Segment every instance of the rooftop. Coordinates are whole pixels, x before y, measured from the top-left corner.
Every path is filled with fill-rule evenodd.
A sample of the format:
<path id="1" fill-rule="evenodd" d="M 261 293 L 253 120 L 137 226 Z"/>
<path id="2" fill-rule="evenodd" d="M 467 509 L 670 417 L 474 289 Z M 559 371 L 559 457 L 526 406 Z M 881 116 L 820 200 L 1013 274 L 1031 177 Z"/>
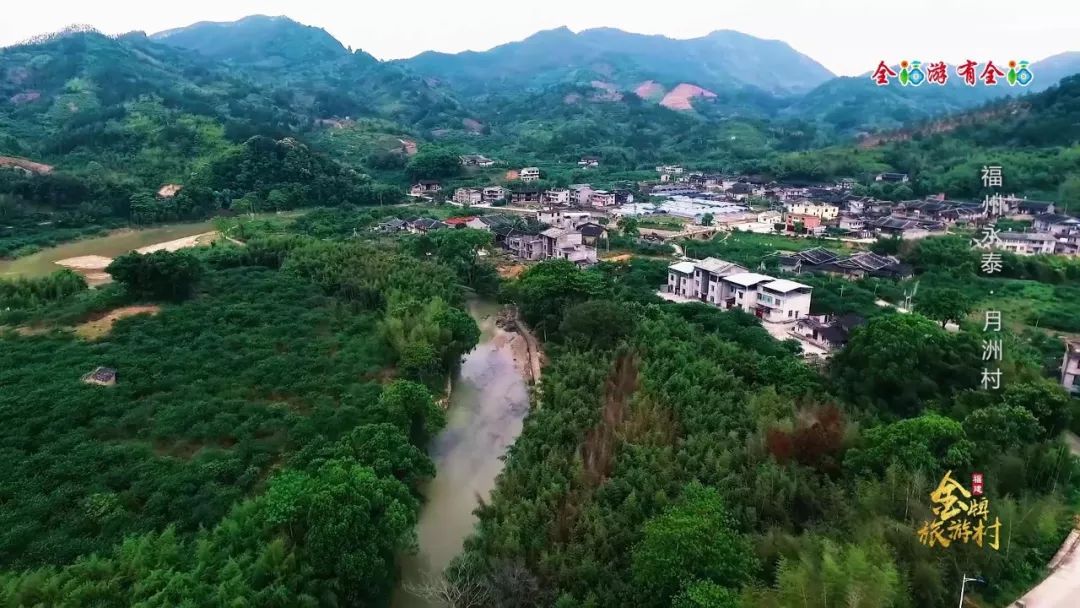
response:
<path id="1" fill-rule="evenodd" d="M 748 287 L 756 285 L 765 282 L 772 282 L 777 281 L 774 277 L 752 272 L 743 272 L 730 275 L 723 279 L 727 281 L 741 286 Z"/>
<path id="2" fill-rule="evenodd" d="M 695 269 L 694 263 L 689 261 L 685 261 L 670 265 L 669 268 L 671 270 L 683 274 L 692 274 Z"/>
<path id="3" fill-rule="evenodd" d="M 1080 223 L 1080 221 L 1076 218 L 1060 214 L 1052 213 L 1054 214 L 1048 213 L 1044 214 L 1040 214 L 1034 218 L 1037 221 L 1049 223 L 1068 223 L 1073 224 Z"/>
<path id="4" fill-rule="evenodd" d="M 719 273 L 731 270 L 738 267 L 741 272 L 745 270 L 730 262 L 711 257 L 708 257 L 695 263 L 696 267 L 711 273 Z"/>
<path id="5" fill-rule="evenodd" d="M 540 232 L 540 235 L 551 238 L 558 238 L 567 234 L 570 232 L 559 228 L 549 228 Z"/>
<path id="6" fill-rule="evenodd" d="M 783 293 L 787 293 L 801 289 L 813 289 L 809 286 L 786 279 L 777 279 L 764 285 L 763 287 L 772 291 Z"/>
<path id="7" fill-rule="evenodd" d="M 1056 240 L 1054 236 L 1044 233 L 1028 233 L 1006 232 L 998 233 L 998 237 L 1003 240 L 1031 241 L 1042 242 L 1055 242 Z"/>

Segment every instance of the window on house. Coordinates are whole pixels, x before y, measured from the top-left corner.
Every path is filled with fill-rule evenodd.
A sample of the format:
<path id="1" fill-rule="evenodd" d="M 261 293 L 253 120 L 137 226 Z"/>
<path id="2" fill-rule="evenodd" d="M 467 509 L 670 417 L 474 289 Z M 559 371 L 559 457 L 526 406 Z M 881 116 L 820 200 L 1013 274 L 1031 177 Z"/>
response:
<path id="1" fill-rule="evenodd" d="M 790 319 L 793 315 L 793 311 L 790 311 L 789 309 L 787 317 L 788 316 Z"/>

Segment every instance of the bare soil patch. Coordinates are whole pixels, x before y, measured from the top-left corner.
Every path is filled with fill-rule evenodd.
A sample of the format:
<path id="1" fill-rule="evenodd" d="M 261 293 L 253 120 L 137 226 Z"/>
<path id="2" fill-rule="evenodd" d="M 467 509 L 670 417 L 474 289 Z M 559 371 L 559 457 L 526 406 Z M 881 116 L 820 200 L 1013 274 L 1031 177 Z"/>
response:
<path id="1" fill-rule="evenodd" d="M 10 102 L 15 105 L 33 102 L 40 98 L 40 91 L 31 90 L 16 94 L 10 97 Z"/>
<path id="2" fill-rule="evenodd" d="M 516 263 L 514 264 L 499 264 L 496 269 L 500 277 L 506 279 L 512 279 L 516 278 L 522 274 L 526 268 L 523 264 Z"/>
<path id="3" fill-rule="evenodd" d="M 105 272 L 105 268 L 112 262 L 112 258 L 96 255 L 88 255 L 64 259 L 54 262 L 58 265 L 74 270 L 83 276 L 89 286 L 96 287 L 111 282 L 111 276 Z"/>
<path id="4" fill-rule="evenodd" d="M 155 315 L 161 311 L 160 307 L 155 305 L 142 305 L 140 306 L 129 306 L 115 309 L 79 325 L 75 329 L 75 333 L 84 339 L 93 340 L 101 338 L 110 333 L 115 322 L 121 319 L 141 314 Z"/>
<path id="5" fill-rule="evenodd" d="M 649 80 L 639 84 L 634 90 L 634 93 L 639 97 L 651 101 L 659 99 L 663 96 L 664 92 L 663 86 L 653 80 Z"/>
<path id="6" fill-rule="evenodd" d="M 478 133 L 482 132 L 484 125 L 480 122 L 474 119 L 470 118 L 466 118 L 462 120 L 462 122 L 464 127 L 469 131 L 473 133 Z"/>
<path id="7" fill-rule="evenodd" d="M 716 98 L 716 94 L 711 91 L 702 88 L 698 86 L 686 83 L 681 83 L 663 97 L 659 104 L 665 107 L 676 110 L 693 110 L 691 100 L 696 97 Z"/>
<path id="8" fill-rule="evenodd" d="M 18 168 L 38 174 L 47 174 L 52 172 L 54 168 L 53 166 L 28 160 L 23 158 L 7 156 L 0 156 L 0 167 L 13 167 Z"/>
<path id="9" fill-rule="evenodd" d="M 211 244 L 219 235 L 217 231 L 212 231 L 159 243 L 140 248 L 135 251 L 141 254 L 146 254 L 161 251 L 173 252 L 181 249 Z"/>

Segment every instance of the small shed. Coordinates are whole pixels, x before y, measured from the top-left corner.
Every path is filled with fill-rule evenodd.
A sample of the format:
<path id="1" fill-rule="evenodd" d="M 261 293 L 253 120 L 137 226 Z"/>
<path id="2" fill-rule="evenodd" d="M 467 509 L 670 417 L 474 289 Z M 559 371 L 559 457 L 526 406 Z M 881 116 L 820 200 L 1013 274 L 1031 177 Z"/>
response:
<path id="1" fill-rule="evenodd" d="M 102 386 L 114 386 L 117 381 L 117 370 L 111 368 L 98 366 L 96 369 L 81 378 L 84 383 Z"/>

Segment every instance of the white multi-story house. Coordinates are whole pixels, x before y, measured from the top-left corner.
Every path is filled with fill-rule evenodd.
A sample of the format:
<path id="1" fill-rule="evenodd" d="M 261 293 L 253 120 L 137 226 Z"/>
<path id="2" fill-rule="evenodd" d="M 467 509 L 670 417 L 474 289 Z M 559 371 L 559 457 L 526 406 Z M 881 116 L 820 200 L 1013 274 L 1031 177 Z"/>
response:
<path id="1" fill-rule="evenodd" d="M 544 202 L 563 205 L 569 204 L 571 200 L 571 193 L 569 189 L 550 189 L 543 193 Z"/>
<path id="2" fill-rule="evenodd" d="M 695 266 L 693 262 L 689 261 L 683 261 L 669 266 L 667 292 L 686 298 L 699 298 L 698 290 L 695 284 Z"/>
<path id="3" fill-rule="evenodd" d="M 1042 254 L 1049 255 L 1054 254 L 1057 241 L 1054 235 L 1043 233 L 1025 233 L 1004 232 L 996 234 L 1000 242 L 998 248 L 1020 255 L 1038 255 Z"/>
<path id="4" fill-rule="evenodd" d="M 777 323 L 791 323 L 809 315 L 811 302 L 812 287 L 785 279 L 777 279 L 759 285 L 756 296 L 757 301 L 751 310 L 746 310 L 766 321 Z"/>
<path id="5" fill-rule="evenodd" d="M 525 167 L 519 171 L 519 179 L 523 182 L 531 182 L 538 181 L 541 177 L 539 168 L 535 167 Z"/>
<path id="6" fill-rule="evenodd" d="M 483 201 L 483 193 L 481 190 L 472 188 L 457 188 L 454 193 L 453 200 L 457 203 L 464 205 L 468 205 L 477 204 Z"/>
<path id="7" fill-rule="evenodd" d="M 572 211 L 548 208 L 537 211 L 537 220 L 541 223 L 553 227 L 562 228 L 568 230 L 577 230 L 580 226 L 591 222 L 592 218 L 590 213 L 586 211 Z"/>
<path id="8" fill-rule="evenodd" d="M 836 218 L 839 214 L 839 206 L 827 203 L 818 203 L 803 201 L 785 204 L 785 209 L 790 213 L 798 215 L 809 215 L 821 218 L 823 220 L 831 220 Z"/>
<path id="9" fill-rule="evenodd" d="M 505 199 L 508 193 L 508 190 L 500 186 L 490 186 L 484 188 L 482 191 L 482 199 L 484 202 L 501 200 Z"/>
<path id="10" fill-rule="evenodd" d="M 683 174 L 684 170 L 683 166 L 666 165 L 661 166 L 657 166 L 656 171 L 661 174 L 678 175 Z"/>
<path id="11" fill-rule="evenodd" d="M 783 215 L 780 211 L 774 210 L 768 210 L 762 212 L 757 215 L 757 222 L 763 224 L 775 224 L 783 222 Z"/>
<path id="12" fill-rule="evenodd" d="M 812 287 L 797 282 L 748 271 L 738 265 L 713 258 L 706 258 L 705 260 L 680 262 L 669 267 L 667 291 L 676 295 L 708 302 L 725 309 L 740 309 L 770 323 L 792 323 L 809 315 L 812 293 Z"/>
<path id="13" fill-rule="evenodd" d="M 544 259 L 566 259 L 581 265 L 596 263 L 596 249 L 583 244 L 583 236 L 580 232 L 552 227 L 539 233 L 542 240 L 542 255 Z"/>
<path id="14" fill-rule="evenodd" d="M 680 262 L 669 267 L 668 286 L 668 291 L 684 297 L 697 299 L 720 306 L 728 296 L 723 290 L 722 279 L 728 275 L 746 272 L 746 269 L 738 265 L 715 258 L 710 257 L 702 260 L 691 260 Z"/>
<path id="15" fill-rule="evenodd" d="M 589 204 L 594 207 L 611 207 L 616 205 L 617 197 L 616 193 L 602 190 L 598 190 L 592 192 L 589 198 Z"/>

